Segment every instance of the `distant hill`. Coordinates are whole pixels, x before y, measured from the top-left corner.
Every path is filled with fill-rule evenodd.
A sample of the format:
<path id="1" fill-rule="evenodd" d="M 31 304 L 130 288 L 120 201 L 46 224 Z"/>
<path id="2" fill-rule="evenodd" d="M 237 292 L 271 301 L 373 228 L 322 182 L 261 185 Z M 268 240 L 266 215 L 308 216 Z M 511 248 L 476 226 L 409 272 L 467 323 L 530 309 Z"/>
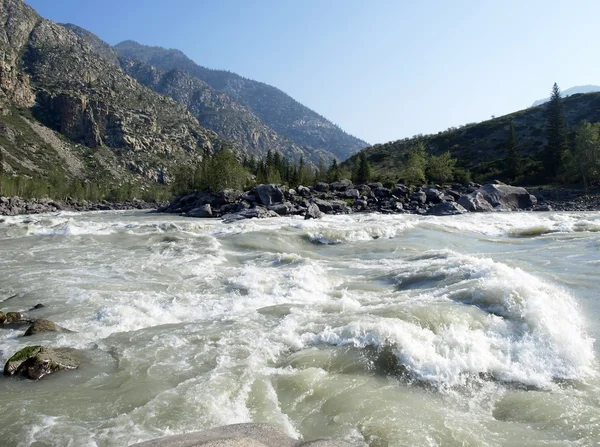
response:
<path id="1" fill-rule="evenodd" d="M 600 92 L 600 86 L 592 85 L 587 85 L 583 86 L 578 86 L 570 88 L 566 90 L 562 91 L 562 98 L 567 97 L 576 94 L 587 93 Z M 549 101 L 550 99 L 549 97 L 544 99 L 538 100 L 533 103 L 532 108 L 543 104 Z"/>
<path id="2" fill-rule="evenodd" d="M 178 50 L 146 46 L 133 41 L 126 41 L 114 46 L 120 56 L 143 62 L 155 67 L 163 72 L 169 72 L 173 70 L 182 70 L 219 92 L 226 94 L 229 98 L 245 107 L 263 123 L 279 135 L 290 140 L 305 151 L 315 163 L 320 155 L 329 158 L 335 157 L 343 160 L 369 144 L 348 134 L 325 118 L 301 104 L 280 90 L 264 83 L 244 78 L 237 74 L 226 71 L 209 69 L 198 65 Z"/>
<path id="3" fill-rule="evenodd" d="M 499 161 L 504 158 L 509 135 L 509 127 L 512 120 L 515 127 L 521 152 L 524 157 L 537 158 L 546 145 L 545 127 L 546 123 L 546 106 L 542 105 L 479 123 L 475 123 L 416 138 L 407 138 L 382 144 L 377 144 L 364 150 L 371 165 L 374 176 L 387 181 L 397 181 L 400 177 L 402 168 L 408 157 L 409 150 L 420 140 L 424 143 L 428 152 L 436 156 L 450 150 L 453 157 L 458 159 L 458 167 L 483 176 L 487 173 L 493 173 Z M 600 121 L 600 93 L 573 94 L 563 100 L 568 126 L 570 127 L 583 120 L 594 122 Z M 352 166 L 357 160 L 357 154 L 345 162 L 345 166 Z"/>

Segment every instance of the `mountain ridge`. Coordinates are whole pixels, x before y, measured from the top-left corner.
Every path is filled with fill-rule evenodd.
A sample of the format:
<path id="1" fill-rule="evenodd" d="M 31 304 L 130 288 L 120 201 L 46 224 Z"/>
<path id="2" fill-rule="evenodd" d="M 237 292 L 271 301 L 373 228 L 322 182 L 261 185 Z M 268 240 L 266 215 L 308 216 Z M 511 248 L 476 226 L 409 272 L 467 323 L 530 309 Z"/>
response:
<path id="1" fill-rule="evenodd" d="M 166 72 L 177 68 L 185 70 L 193 76 L 203 81 L 216 90 L 227 94 L 234 100 L 249 108 L 260 120 L 279 134 L 288 138 L 300 146 L 318 150 L 325 150 L 332 153 L 337 159 L 344 159 L 369 144 L 345 132 L 325 118 L 297 101 L 279 89 L 262 82 L 249 79 L 229 71 L 210 69 L 197 64 L 179 50 L 143 45 L 131 39 L 113 46 L 119 55 L 142 61 Z"/>

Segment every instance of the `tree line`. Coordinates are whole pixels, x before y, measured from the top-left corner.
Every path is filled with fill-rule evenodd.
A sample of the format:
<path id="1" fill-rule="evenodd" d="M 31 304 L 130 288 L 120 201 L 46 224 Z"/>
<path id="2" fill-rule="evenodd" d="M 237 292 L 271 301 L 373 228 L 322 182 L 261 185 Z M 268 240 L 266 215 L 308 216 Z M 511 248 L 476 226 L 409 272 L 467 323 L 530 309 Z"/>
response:
<path id="1" fill-rule="evenodd" d="M 591 123 L 587 121 L 578 122 L 570 131 L 568 127 L 561 92 L 556 82 L 552 87 L 551 97 L 546 107 L 546 124 L 545 128 L 547 143 L 542 152 L 542 168 L 541 177 L 545 182 L 565 184 L 582 184 L 586 190 L 600 184 L 600 123 Z M 518 182 L 524 173 L 523 158 L 520 153 L 519 144 L 513 123 L 510 123 L 509 137 L 504 160 L 504 173 L 508 179 Z"/>

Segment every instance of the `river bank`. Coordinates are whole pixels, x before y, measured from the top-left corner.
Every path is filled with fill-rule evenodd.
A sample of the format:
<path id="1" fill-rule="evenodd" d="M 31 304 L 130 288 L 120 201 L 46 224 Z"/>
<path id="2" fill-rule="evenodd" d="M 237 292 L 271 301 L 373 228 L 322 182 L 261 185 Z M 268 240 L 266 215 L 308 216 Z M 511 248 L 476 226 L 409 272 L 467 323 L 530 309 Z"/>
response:
<path id="1" fill-rule="evenodd" d="M 450 187 L 433 186 L 416 188 L 398 184 L 391 188 L 384 187 L 380 182 L 356 185 L 348 180 L 338 182 L 317 184 L 313 186 L 293 189 L 280 185 L 259 185 L 248 191 L 225 190 L 214 193 L 203 191 L 193 192 L 177 197 L 170 202 L 149 202 L 137 199 L 121 202 L 94 202 L 70 199 L 62 201 L 45 198 L 26 200 L 16 197 L 0 197 L 0 216 L 49 213 L 63 211 L 155 210 L 159 212 L 182 215 L 188 217 L 221 218 L 233 220 L 291 215 L 303 215 L 310 219 L 325 214 L 347 214 L 355 212 L 388 214 L 405 213 L 424 215 L 447 215 L 487 211 L 600 211 L 600 190 L 587 193 L 582 189 L 546 187 L 515 187 L 498 182 L 486 185 L 471 183 L 467 185 L 454 185 Z"/>
<path id="2" fill-rule="evenodd" d="M 118 202 L 110 202 L 106 201 L 96 202 L 67 198 L 66 200 L 55 200 L 48 198 L 42 198 L 26 200 L 18 197 L 0 197 L 0 216 L 11 216 L 27 214 L 34 214 L 51 213 L 59 211 L 75 211 L 79 212 L 88 211 L 98 211 L 146 209 L 155 209 L 165 203 L 147 202 L 142 200 L 134 199 L 130 201 Z"/>

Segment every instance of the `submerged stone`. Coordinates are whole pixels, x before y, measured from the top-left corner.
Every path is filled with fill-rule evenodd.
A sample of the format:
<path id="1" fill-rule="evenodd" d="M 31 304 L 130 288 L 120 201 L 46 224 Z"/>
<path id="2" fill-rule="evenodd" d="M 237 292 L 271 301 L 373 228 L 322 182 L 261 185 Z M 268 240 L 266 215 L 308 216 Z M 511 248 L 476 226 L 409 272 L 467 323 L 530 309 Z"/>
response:
<path id="1" fill-rule="evenodd" d="M 30 336 L 38 333 L 45 332 L 73 332 L 62 327 L 51 321 L 46 319 L 38 319 L 31 324 L 23 336 Z"/>
<path id="2" fill-rule="evenodd" d="M 75 369 L 79 367 L 79 362 L 77 358 L 77 351 L 69 348 L 46 348 L 39 346 L 28 346 L 15 354 L 6 362 L 4 369 L 4 374 L 11 376 L 16 375 L 25 377 L 34 380 L 38 380 L 47 375 L 59 371 Z"/>

